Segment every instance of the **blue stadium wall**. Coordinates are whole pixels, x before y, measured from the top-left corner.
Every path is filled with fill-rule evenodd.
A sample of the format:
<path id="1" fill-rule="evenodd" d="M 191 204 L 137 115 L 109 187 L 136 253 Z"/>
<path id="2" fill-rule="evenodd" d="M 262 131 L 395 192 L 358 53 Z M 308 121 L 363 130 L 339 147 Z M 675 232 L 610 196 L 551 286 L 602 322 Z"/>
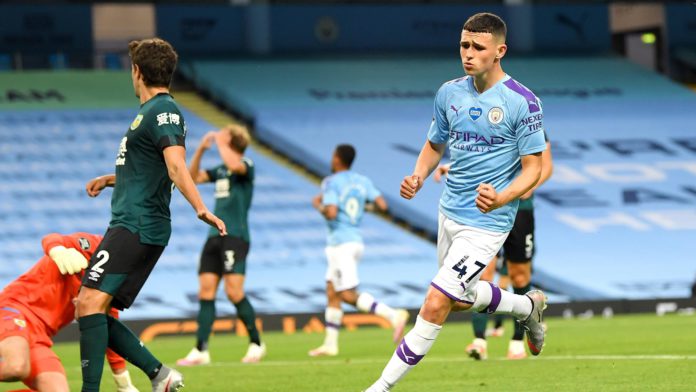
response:
<path id="1" fill-rule="evenodd" d="M 476 12 L 489 11 L 498 13 L 508 21 L 510 47 L 520 51 L 573 51 L 600 52 L 609 50 L 611 44 L 609 27 L 608 4 L 541 5 L 448 5 L 426 4 L 394 5 L 270 5 L 264 6 L 174 5 L 159 4 L 155 6 L 157 35 L 171 41 L 183 55 L 223 55 L 253 53 L 337 52 L 346 51 L 441 51 L 456 47 L 456 38 L 466 17 Z M 91 5 L 2 5 L 0 15 L 0 54 L 29 53 L 91 53 L 93 46 Z M 668 4 L 666 9 L 669 38 L 679 45 L 695 45 L 696 11 L 691 4 Z"/>

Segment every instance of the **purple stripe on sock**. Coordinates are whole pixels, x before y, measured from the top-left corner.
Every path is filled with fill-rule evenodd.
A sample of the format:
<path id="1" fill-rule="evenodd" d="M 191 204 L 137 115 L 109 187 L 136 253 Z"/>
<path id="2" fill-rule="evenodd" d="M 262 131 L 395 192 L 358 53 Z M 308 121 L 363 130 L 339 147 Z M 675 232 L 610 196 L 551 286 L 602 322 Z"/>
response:
<path id="1" fill-rule="evenodd" d="M 370 308 L 370 313 L 373 313 L 374 314 L 376 310 L 377 305 L 378 305 L 377 301 L 374 301 Z"/>
<path id="2" fill-rule="evenodd" d="M 496 311 L 501 301 L 501 296 L 502 296 L 500 288 L 489 282 L 488 282 L 491 288 L 492 292 L 492 296 L 490 304 L 480 313 L 487 313 L 491 314 Z"/>
<path id="3" fill-rule="evenodd" d="M 329 328 L 340 329 L 340 326 L 341 325 L 329 322 L 328 322 L 325 323 L 326 328 Z"/>
<path id="4" fill-rule="evenodd" d="M 439 291 L 451 299 L 458 302 L 471 303 L 471 302 L 464 300 L 458 298 L 452 295 L 439 286 L 433 282 L 430 283 L 430 284 Z"/>
<path id="5" fill-rule="evenodd" d="M 412 366 L 417 364 L 425 355 L 417 355 L 409 348 L 404 339 L 403 338 L 396 350 L 396 352 L 399 358 L 408 365 Z"/>

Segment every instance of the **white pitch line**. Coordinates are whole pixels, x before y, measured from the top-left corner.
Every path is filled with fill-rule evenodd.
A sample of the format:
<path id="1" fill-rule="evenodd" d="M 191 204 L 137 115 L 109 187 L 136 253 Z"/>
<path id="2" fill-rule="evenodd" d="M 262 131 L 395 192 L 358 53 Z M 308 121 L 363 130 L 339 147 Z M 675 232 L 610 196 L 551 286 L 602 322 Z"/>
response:
<path id="1" fill-rule="evenodd" d="M 353 359 L 317 358 L 316 360 L 280 361 L 267 360 L 259 363 L 247 364 L 239 362 L 213 362 L 201 367 L 216 367 L 220 368 L 239 367 L 273 367 L 312 366 L 330 366 L 351 365 L 356 364 L 360 365 L 367 364 L 386 365 L 390 357 L 386 357 L 382 359 Z M 610 361 L 630 361 L 637 360 L 642 361 L 649 360 L 672 361 L 691 361 L 696 360 L 696 355 L 592 355 L 546 356 L 542 355 L 538 357 L 529 357 L 528 360 L 535 361 L 560 361 L 583 360 Z M 470 357 L 452 357 L 454 358 L 439 357 L 425 358 L 424 362 L 433 363 L 474 362 Z M 494 361 L 517 362 L 502 358 L 490 358 L 485 361 Z M 180 367 L 173 364 L 167 364 L 171 367 Z M 73 367 L 78 371 L 81 367 Z"/>
<path id="2" fill-rule="evenodd" d="M 254 364 L 246 364 L 234 362 L 215 362 L 204 366 L 213 367 L 232 367 L 255 366 L 271 367 L 284 366 L 305 366 L 309 365 L 322 366 L 329 366 L 359 364 L 386 364 L 390 357 L 386 357 L 382 359 L 323 359 L 309 360 L 287 361 L 275 361 L 269 360 Z M 608 361 L 641 360 L 665 360 L 669 361 L 686 360 L 696 360 L 696 355 L 588 355 L 566 356 L 543 356 L 528 358 L 533 361 L 546 360 L 552 361 L 557 360 L 589 360 Z M 437 357 L 427 358 L 423 361 L 433 363 L 473 362 L 470 358 L 466 357 L 456 358 L 449 358 Z M 511 361 L 505 358 L 489 358 L 488 361 Z"/>

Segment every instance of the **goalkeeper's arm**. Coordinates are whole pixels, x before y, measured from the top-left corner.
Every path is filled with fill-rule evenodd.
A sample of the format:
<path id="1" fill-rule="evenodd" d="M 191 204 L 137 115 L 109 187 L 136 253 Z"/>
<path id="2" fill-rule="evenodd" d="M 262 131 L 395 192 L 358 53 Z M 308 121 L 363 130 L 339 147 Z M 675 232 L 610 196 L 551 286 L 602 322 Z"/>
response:
<path id="1" fill-rule="evenodd" d="M 42 240 L 42 244 L 45 254 L 49 256 L 57 266 L 61 274 L 72 274 L 77 273 L 86 268 L 88 264 L 88 261 L 82 253 L 69 245 L 69 241 L 65 240 L 63 236 L 59 234 L 53 233 L 46 236 Z"/>

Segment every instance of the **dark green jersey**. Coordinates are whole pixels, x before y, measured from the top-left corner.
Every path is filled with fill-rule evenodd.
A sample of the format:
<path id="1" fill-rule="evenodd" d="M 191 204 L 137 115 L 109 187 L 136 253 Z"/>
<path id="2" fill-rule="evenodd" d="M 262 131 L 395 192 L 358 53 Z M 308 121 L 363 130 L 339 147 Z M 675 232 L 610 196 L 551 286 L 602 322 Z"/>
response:
<path id="1" fill-rule="evenodd" d="M 240 175 L 230 172 L 225 165 L 221 165 L 206 171 L 209 177 L 211 182 L 215 182 L 215 196 L 216 200 L 214 214 L 224 221 L 229 236 L 240 237 L 249 243 L 250 237 L 248 223 L 248 211 L 250 207 L 253 193 L 254 171 L 254 165 L 252 160 L 243 156 L 242 161 L 247 167 L 247 173 L 244 175 Z M 208 236 L 219 236 L 217 228 L 211 228 Z"/>
<path id="2" fill-rule="evenodd" d="M 121 141 L 116 162 L 116 182 L 111 202 L 112 216 L 110 227 L 124 227 L 133 232 L 139 234 L 142 243 L 166 246 L 171 233 L 170 214 L 169 207 L 173 185 L 169 177 L 163 154 L 164 149 L 171 146 L 184 146 L 186 131 L 184 119 L 176 103 L 169 94 L 161 93 L 142 104 L 139 112 Z"/>

